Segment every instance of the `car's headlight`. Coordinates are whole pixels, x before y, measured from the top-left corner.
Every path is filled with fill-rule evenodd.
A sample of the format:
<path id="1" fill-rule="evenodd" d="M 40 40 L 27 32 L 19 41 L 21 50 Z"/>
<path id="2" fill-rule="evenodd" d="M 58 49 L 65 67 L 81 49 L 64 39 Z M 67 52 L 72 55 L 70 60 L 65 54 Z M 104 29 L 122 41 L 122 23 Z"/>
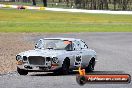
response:
<path id="1" fill-rule="evenodd" d="M 57 57 L 53 57 L 52 60 L 54 63 L 58 63 L 59 61 Z"/>
<path id="2" fill-rule="evenodd" d="M 18 55 L 17 54 L 16 59 L 17 61 L 22 60 L 22 56 Z"/>

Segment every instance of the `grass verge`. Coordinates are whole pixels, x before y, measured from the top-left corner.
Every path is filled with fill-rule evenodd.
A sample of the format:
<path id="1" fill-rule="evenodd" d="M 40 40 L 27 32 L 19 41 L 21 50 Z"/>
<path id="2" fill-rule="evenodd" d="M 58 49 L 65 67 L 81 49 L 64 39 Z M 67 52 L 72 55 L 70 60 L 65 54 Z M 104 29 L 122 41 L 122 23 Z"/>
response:
<path id="1" fill-rule="evenodd" d="M 132 15 L 117 15 L 99 14 L 95 14 L 77 13 L 59 12 L 44 11 L 32 10 L 25 10 L 7 9 L 0 9 L 0 32 L 132 32 Z"/>

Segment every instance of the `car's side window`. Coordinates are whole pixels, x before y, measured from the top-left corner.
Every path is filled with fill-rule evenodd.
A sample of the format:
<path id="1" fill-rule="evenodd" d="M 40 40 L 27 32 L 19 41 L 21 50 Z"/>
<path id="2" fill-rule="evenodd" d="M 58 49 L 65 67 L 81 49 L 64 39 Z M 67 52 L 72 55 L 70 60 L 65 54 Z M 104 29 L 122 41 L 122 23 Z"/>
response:
<path id="1" fill-rule="evenodd" d="M 41 38 L 35 46 L 35 48 L 42 49 L 44 48 L 44 40 L 42 39 Z"/>
<path id="2" fill-rule="evenodd" d="M 73 51 L 76 50 L 76 47 L 74 42 L 72 43 Z"/>
<path id="3" fill-rule="evenodd" d="M 74 41 L 73 44 L 73 50 L 81 50 L 81 46 L 79 41 Z"/>
<path id="4" fill-rule="evenodd" d="M 80 40 L 80 44 L 82 49 L 87 49 L 88 47 L 83 40 Z"/>

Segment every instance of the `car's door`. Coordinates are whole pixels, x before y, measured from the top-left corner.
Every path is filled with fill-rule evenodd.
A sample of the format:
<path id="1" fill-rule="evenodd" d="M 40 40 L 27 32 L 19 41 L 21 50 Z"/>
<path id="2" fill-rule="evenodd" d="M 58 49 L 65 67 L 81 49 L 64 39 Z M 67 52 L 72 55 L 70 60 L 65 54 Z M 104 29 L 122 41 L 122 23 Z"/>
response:
<path id="1" fill-rule="evenodd" d="M 74 56 L 73 63 L 74 67 L 78 67 L 82 65 L 82 61 L 83 57 L 82 55 L 81 48 L 79 41 L 75 40 L 74 42 L 73 40 L 73 48 Z"/>
<path id="2" fill-rule="evenodd" d="M 89 50 L 87 45 L 86 44 L 83 40 L 79 40 L 81 48 L 82 55 L 82 59 L 83 57 L 82 63 L 84 67 L 87 66 L 91 58 L 90 50 Z"/>

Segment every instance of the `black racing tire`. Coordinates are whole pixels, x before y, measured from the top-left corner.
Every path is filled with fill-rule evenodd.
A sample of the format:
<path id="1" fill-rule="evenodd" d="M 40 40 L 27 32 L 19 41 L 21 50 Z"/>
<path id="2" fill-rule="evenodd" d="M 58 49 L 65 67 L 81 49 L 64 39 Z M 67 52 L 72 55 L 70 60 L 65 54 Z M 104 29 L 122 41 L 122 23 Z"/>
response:
<path id="1" fill-rule="evenodd" d="M 91 60 L 90 60 L 88 65 L 85 69 L 86 72 L 92 72 L 94 70 L 95 64 L 95 58 L 91 58 Z"/>
<path id="2" fill-rule="evenodd" d="M 70 60 L 69 58 L 66 58 L 63 62 L 61 70 L 61 74 L 66 75 L 69 73 Z"/>
<path id="3" fill-rule="evenodd" d="M 17 68 L 17 72 L 21 75 L 27 75 L 28 73 L 28 71 L 26 70 L 20 69 L 18 66 Z"/>

